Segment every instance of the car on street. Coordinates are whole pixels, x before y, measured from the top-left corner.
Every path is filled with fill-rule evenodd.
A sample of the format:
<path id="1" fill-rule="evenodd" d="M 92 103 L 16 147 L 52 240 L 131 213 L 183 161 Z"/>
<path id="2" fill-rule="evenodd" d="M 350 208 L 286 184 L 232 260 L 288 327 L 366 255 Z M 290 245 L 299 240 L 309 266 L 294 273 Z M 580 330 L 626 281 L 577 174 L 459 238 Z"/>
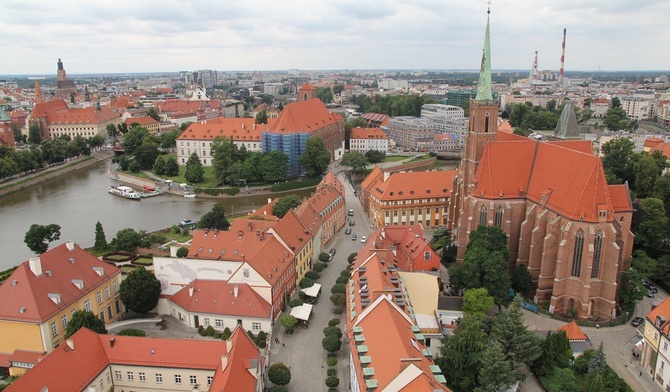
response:
<path id="1" fill-rule="evenodd" d="M 644 322 L 644 318 L 640 317 L 635 317 L 631 322 L 631 326 L 637 328 L 643 324 Z"/>
<path id="2" fill-rule="evenodd" d="M 348 212 L 348 216 L 354 216 L 354 211 L 353 209 L 349 209 Z"/>
<path id="3" fill-rule="evenodd" d="M 647 297 L 652 298 L 656 297 L 655 296 L 655 294 L 651 289 L 647 288 Z"/>
<path id="4" fill-rule="evenodd" d="M 336 251 L 336 249 L 335 248 L 331 248 L 329 252 L 330 255 L 335 255 Z"/>
<path id="5" fill-rule="evenodd" d="M 648 282 L 647 283 L 643 283 L 645 287 L 647 290 L 651 290 L 654 293 L 658 293 L 658 288 L 654 285 Z"/>
<path id="6" fill-rule="evenodd" d="M 355 220 L 354 219 L 350 219 L 349 221 L 349 225 L 352 226 L 356 225 L 355 224 Z"/>
<path id="7" fill-rule="evenodd" d="M 367 238 L 366 236 L 362 236 L 361 239 L 361 243 L 366 243 L 367 239 Z"/>
<path id="8" fill-rule="evenodd" d="M 353 233 L 352 237 L 351 237 L 354 242 L 357 238 L 357 237 L 356 233 Z"/>
<path id="9" fill-rule="evenodd" d="M 347 235 L 351 234 L 351 228 L 346 228 L 345 233 Z"/>

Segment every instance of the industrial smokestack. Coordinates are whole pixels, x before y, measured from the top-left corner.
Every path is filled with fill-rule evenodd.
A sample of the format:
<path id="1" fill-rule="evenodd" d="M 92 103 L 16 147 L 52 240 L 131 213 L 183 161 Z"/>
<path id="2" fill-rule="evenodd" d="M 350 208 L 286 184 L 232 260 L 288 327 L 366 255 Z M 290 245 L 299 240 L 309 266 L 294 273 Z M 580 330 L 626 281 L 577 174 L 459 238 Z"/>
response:
<path id="1" fill-rule="evenodd" d="M 538 60 L 538 51 L 535 51 L 534 59 L 533 64 L 531 71 L 530 76 L 531 81 L 539 79 Z"/>
<path id="2" fill-rule="evenodd" d="M 564 27 L 563 36 L 562 47 L 562 51 L 560 63 L 559 80 L 559 85 L 563 85 L 564 83 L 564 65 L 565 55 L 566 37 L 566 33 L 567 29 L 565 28 Z"/>

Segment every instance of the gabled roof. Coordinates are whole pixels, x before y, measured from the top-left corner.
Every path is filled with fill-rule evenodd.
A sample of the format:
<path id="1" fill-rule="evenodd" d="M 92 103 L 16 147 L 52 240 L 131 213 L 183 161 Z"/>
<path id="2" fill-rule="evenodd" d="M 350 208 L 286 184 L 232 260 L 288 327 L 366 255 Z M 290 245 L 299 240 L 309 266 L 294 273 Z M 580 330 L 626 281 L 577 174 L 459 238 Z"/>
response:
<path id="1" fill-rule="evenodd" d="M 340 193 L 334 186 L 329 184 L 325 184 L 325 186 L 321 186 L 315 193 L 315 194 L 308 199 L 308 201 L 312 206 L 317 213 L 321 213 L 325 211 L 328 206 L 339 197 L 341 198 L 343 197 Z"/>
<path id="2" fill-rule="evenodd" d="M 657 317 L 663 317 L 666 321 L 670 320 L 670 298 L 666 298 L 663 302 L 651 310 L 646 316 L 647 320 L 655 325 Z"/>
<path id="3" fill-rule="evenodd" d="M 402 270 L 407 271 L 428 271 L 439 267 L 439 257 L 423 238 L 423 230 L 421 225 L 395 225 L 383 227 L 378 229 L 370 235 L 366 244 L 362 249 L 385 249 L 394 254 L 389 261 Z M 429 257 L 425 258 L 425 252 L 429 252 Z M 386 253 L 390 256 L 384 258 L 390 257 L 391 253 Z"/>
<path id="4" fill-rule="evenodd" d="M 357 127 L 351 129 L 350 139 L 389 139 L 385 132 L 382 131 L 381 128 L 365 128 Z"/>
<path id="5" fill-rule="evenodd" d="M 265 238 L 267 237 L 266 231 L 277 222 L 271 221 L 265 221 L 249 219 L 236 219 L 231 223 L 231 227 L 228 231 L 203 229 L 195 230 L 189 251 L 188 257 L 200 259 L 214 259 L 230 261 L 244 261 L 253 255 L 259 248 Z"/>
<path id="6" fill-rule="evenodd" d="M 332 171 L 328 171 L 322 180 L 317 186 L 317 189 L 321 189 L 327 185 L 331 185 L 344 197 L 344 187 L 341 181 L 334 175 Z"/>
<path id="7" fill-rule="evenodd" d="M 48 113 L 55 111 L 67 111 L 68 109 L 67 105 L 64 100 L 60 99 L 56 99 L 41 103 L 37 103 L 31 113 L 31 118 L 42 118 L 47 117 Z"/>
<path id="8" fill-rule="evenodd" d="M 262 369 L 264 365 L 264 359 L 260 354 L 260 350 L 241 327 L 236 327 L 231 336 L 232 348 L 227 353 L 227 364 L 224 369 L 222 362 L 217 369 L 212 384 L 209 388 L 210 391 L 225 392 L 255 392 L 258 381 L 255 374 L 260 373 L 257 369 Z"/>
<path id="9" fill-rule="evenodd" d="M 320 99 L 316 98 L 304 101 L 300 101 L 286 105 L 272 126 L 269 127 L 269 133 L 276 133 L 287 134 L 296 133 L 310 133 L 336 123 L 343 118 L 338 115 L 330 113 L 323 104 Z"/>
<path id="10" fill-rule="evenodd" d="M 277 221 L 280 219 L 273 215 L 273 211 L 274 205 L 278 202 L 279 198 L 275 198 L 271 200 L 267 204 L 254 211 L 249 213 L 248 216 L 249 219 L 254 219 L 255 217 L 259 217 L 265 220 Z"/>
<path id="11" fill-rule="evenodd" d="M 444 171 L 410 172 L 402 172 L 394 173 L 385 181 L 380 180 L 372 191 L 375 196 L 382 201 L 449 197 L 453 183 L 453 178 L 457 172 L 456 170 L 448 170 Z"/>
<path id="12" fill-rule="evenodd" d="M 299 91 L 310 91 L 315 90 L 317 89 L 313 86 L 308 82 L 307 82 L 299 88 Z"/>
<path id="13" fill-rule="evenodd" d="M 661 142 L 656 144 L 651 148 L 650 153 L 657 151 L 661 152 L 665 157 L 670 157 L 670 143 Z"/>
<path id="14" fill-rule="evenodd" d="M 633 212 L 632 203 L 630 195 L 630 191 L 627 182 L 626 184 L 608 185 L 609 194 L 612 202 L 612 206 L 615 212 Z"/>
<path id="15" fill-rule="evenodd" d="M 316 235 L 321 226 L 323 222 L 317 211 L 315 211 L 313 206 L 309 203 L 304 202 L 296 208 L 295 212 L 298 217 L 305 227 L 309 230 L 312 235 Z"/>
<path id="16" fill-rule="evenodd" d="M 141 126 L 159 124 L 159 121 L 157 121 L 151 117 L 147 116 L 143 117 L 130 117 L 125 120 L 125 124 L 130 125 L 134 123 L 136 123 L 140 125 Z"/>
<path id="17" fill-rule="evenodd" d="M 361 188 L 362 190 L 366 190 L 375 184 L 378 180 L 383 178 L 383 171 L 379 166 L 375 166 L 373 170 L 368 174 L 361 184 Z"/>
<path id="18" fill-rule="evenodd" d="M 173 99 L 163 101 L 156 102 L 156 106 L 162 113 L 184 112 L 196 112 L 204 110 L 218 109 L 220 105 L 218 100 L 192 101 Z"/>
<path id="19" fill-rule="evenodd" d="M 255 124 L 255 118 L 219 118 L 203 123 L 192 123 L 178 138 L 178 140 L 210 140 L 217 137 L 230 138 L 236 141 L 252 141 L 259 142 L 261 138 L 261 133 L 266 132 L 270 125 L 274 123 L 276 119 L 268 118 L 268 124 Z"/>
<path id="20" fill-rule="evenodd" d="M 0 319 L 24 322 L 44 322 L 57 313 L 69 307 L 84 296 L 93 291 L 103 283 L 115 277 L 122 271 L 111 264 L 103 262 L 72 243 L 64 243 L 40 255 L 38 261 L 33 262 L 41 265 L 42 274 L 36 276 L 31 269 L 28 261 L 21 264 L 0 287 Z"/>
<path id="21" fill-rule="evenodd" d="M 98 124 L 110 121 L 119 118 L 119 114 L 108 108 L 102 108 L 99 110 L 90 106 L 89 108 L 74 108 L 66 110 L 51 111 L 47 113 L 47 121 L 49 125 L 56 125 L 93 124 Z"/>
<path id="22" fill-rule="evenodd" d="M 564 325 L 558 328 L 557 331 L 565 331 L 569 341 L 586 341 L 588 338 L 578 326 L 575 321 Z"/>
<path id="23" fill-rule="evenodd" d="M 271 305 L 246 284 L 232 284 L 225 281 L 196 279 L 171 296 L 170 301 L 190 312 L 223 315 L 235 315 L 249 317 L 267 318 L 271 316 Z"/>
<path id="24" fill-rule="evenodd" d="M 284 217 L 279 220 L 270 230 L 276 233 L 277 237 L 288 246 L 293 254 L 299 253 L 309 242 L 312 236 L 312 235 L 307 228 L 299 219 L 293 210 L 289 210 Z"/>

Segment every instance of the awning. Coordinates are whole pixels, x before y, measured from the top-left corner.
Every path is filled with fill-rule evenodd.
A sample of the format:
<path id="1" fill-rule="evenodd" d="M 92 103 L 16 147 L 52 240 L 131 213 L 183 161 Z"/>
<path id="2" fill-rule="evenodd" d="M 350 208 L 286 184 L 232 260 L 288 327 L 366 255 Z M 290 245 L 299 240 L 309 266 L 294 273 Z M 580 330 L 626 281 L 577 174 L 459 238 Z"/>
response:
<path id="1" fill-rule="evenodd" d="M 317 283 L 314 283 L 311 287 L 305 288 L 301 290 L 307 296 L 316 298 L 321 288 L 321 285 Z"/>
<path id="2" fill-rule="evenodd" d="M 308 321 L 310 315 L 312 311 L 313 305 L 309 304 L 302 304 L 304 305 L 292 308 L 291 312 L 290 314 L 299 320 Z"/>

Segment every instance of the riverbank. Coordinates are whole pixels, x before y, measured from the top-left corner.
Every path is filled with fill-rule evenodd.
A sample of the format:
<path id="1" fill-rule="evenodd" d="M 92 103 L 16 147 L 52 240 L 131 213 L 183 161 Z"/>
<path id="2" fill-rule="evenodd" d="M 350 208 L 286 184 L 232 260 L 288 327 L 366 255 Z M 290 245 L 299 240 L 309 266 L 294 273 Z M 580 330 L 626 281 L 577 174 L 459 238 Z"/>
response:
<path id="1" fill-rule="evenodd" d="M 72 161 L 34 173 L 18 178 L 0 184 L 0 197 L 11 194 L 64 175 L 77 170 L 93 165 L 114 155 L 113 151 L 109 150 L 94 151 L 90 156 L 78 158 Z"/>

